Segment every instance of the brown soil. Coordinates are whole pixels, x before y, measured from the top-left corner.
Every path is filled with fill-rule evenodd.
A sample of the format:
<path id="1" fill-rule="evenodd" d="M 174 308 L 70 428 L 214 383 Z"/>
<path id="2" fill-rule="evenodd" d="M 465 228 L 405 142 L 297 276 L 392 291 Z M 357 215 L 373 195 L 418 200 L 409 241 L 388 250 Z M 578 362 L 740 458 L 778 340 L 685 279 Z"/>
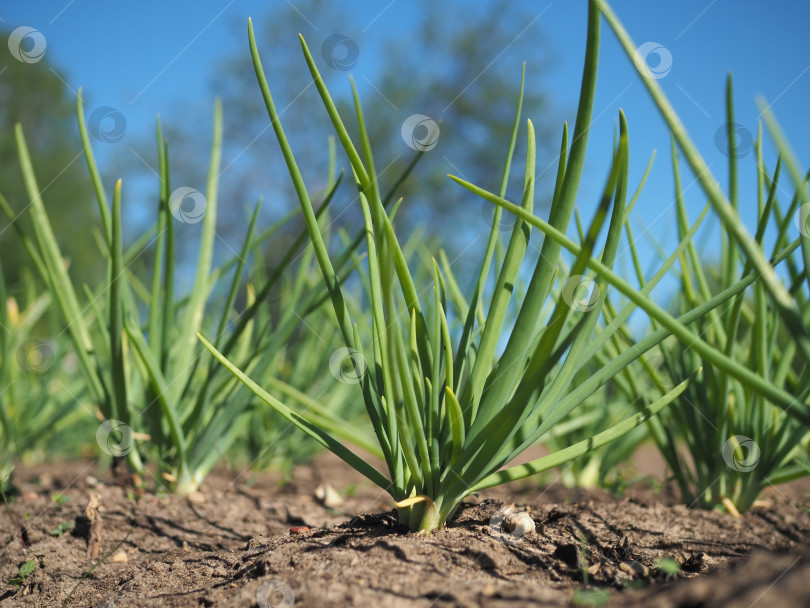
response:
<path id="1" fill-rule="evenodd" d="M 589 584 L 609 594 L 609 606 L 809 606 L 810 550 L 809 483 L 771 489 L 762 497 L 768 502 L 737 519 L 724 513 L 691 510 L 648 488 L 632 487 L 621 500 L 600 491 L 581 492 L 524 483 L 470 498 L 446 530 L 428 536 L 408 533 L 397 526 L 390 499 L 330 456 L 320 456 L 312 466 L 296 468 L 292 483 L 283 486 L 269 474 L 250 481 L 230 471 L 218 471 L 195 498 L 149 495 L 135 501 L 119 488 L 90 477 L 109 478 L 88 462 L 19 468 L 14 479 L 21 493 L 9 504 L 17 529 L 6 511 L 0 518 L 0 606 L 58 607 L 97 560 L 87 556 L 95 544 L 103 560 L 77 587 L 68 605 L 94 608 L 227 606 L 288 608 L 293 597 L 296 607 L 368 606 L 397 607 L 572 605 L 572 594 L 584 588 L 583 571 L 587 567 Z M 537 528 L 518 539 L 490 523 L 503 501 L 529 513 Z M 338 510 L 325 508 L 312 496 L 316 486 L 325 480 L 340 491 L 353 490 Z M 35 560 L 36 568 L 17 589 L 7 583 L 26 560 Z M 100 524 L 91 525 L 86 510 L 91 493 L 100 496 Z M 668 575 L 657 567 L 662 558 L 674 559 L 681 567 L 677 575 Z M 59 537 L 50 532 L 67 521 L 74 527 Z M 309 526 L 309 531 L 290 533 L 298 526 Z"/>

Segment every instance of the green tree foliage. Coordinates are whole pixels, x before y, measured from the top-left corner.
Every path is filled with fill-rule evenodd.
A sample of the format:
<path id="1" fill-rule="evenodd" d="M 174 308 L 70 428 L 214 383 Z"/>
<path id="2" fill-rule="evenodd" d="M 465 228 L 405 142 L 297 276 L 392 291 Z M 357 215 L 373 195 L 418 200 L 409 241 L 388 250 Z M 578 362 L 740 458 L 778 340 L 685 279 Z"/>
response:
<path id="1" fill-rule="evenodd" d="M 10 32 L 0 30 L 0 157 L 0 189 L 16 214 L 15 221 L 25 227 L 30 221 L 28 210 L 29 205 L 20 170 L 13 132 L 15 122 L 21 122 L 27 135 L 46 207 L 56 229 L 56 236 L 68 260 L 70 273 L 80 285 L 104 270 L 99 261 L 98 250 L 87 227 L 94 224 L 95 209 L 83 159 L 76 125 L 74 95 L 45 56 L 30 63 L 18 60 L 11 52 L 7 43 Z M 10 287 L 15 285 L 30 262 L 14 229 L 4 214 L 0 214 L 0 247 L 5 278 Z"/>

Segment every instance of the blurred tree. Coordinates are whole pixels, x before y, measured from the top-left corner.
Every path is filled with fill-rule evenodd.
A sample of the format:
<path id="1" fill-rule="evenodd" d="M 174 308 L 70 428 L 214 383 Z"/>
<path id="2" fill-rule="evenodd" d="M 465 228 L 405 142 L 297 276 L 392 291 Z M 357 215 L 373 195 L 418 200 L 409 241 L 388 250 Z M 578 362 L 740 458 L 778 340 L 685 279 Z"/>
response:
<path id="1" fill-rule="evenodd" d="M 20 222 L 27 234 L 34 235 L 29 228 L 28 199 L 21 175 L 14 134 L 14 126 L 18 121 L 22 124 L 45 205 L 61 248 L 68 258 L 71 276 L 80 284 L 93 281 L 104 269 L 88 227 L 95 224 L 96 211 L 90 181 L 87 175 L 77 128 L 73 93 L 49 63 L 46 56 L 36 57 L 18 53 L 19 58 L 13 54 L 14 44 L 6 44 L 11 33 L 0 31 L 0 158 L 0 190 L 16 213 L 16 222 Z M 24 267 L 32 266 L 30 260 L 5 214 L 0 214 L 0 247 L 6 279 L 11 287 L 18 281 Z M 22 52 L 35 50 L 24 46 L 27 41 L 22 39 Z"/>
<path id="2" fill-rule="evenodd" d="M 438 3 L 421 0 L 411 3 L 408 22 L 396 27 L 370 20 L 370 16 L 324 0 L 297 0 L 293 3 L 276 3 L 263 21 L 253 21 L 263 64 L 285 129 L 312 193 L 325 187 L 328 136 L 334 132 L 308 72 L 296 33 L 301 31 L 353 138 L 358 134 L 348 75 L 353 75 L 361 100 L 384 193 L 412 159 L 420 140 L 429 147 L 427 125 L 433 120 L 440 126 L 438 139 L 399 191 L 406 199 L 400 214 L 400 227 L 407 230 L 418 224 L 455 227 L 442 240 L 449 250 L 469 240 L 470 230 L 487 231 L 492 208 L 447 179 L 446 173 L 455 173 L 493 190 L 498 188 L 518 98 L 522 63 L 526 60 L 526 86 L 521 131 L 508 196 L 520 199 L 526 118 L 532 118 L 537 131 L 538 165 L 558 152 L 559 125 L 553 124 L 541 77 L 550 56 L 543 44 L 540 25 L 543 7 L 533 3 L 498 0 L 480 5 L 458 2 Z M 211 89 L 223 99 L 226 138 L 220 187 L 229 201 L 252 205 L 261 194 L 267 198 L 263 208 L 278 216 L 298 206 L 262 100 L 247 47 L 246 23 L 235 23 L 234 51 L 215 70 Z M 205 165 L 191 160 L 199 157 L 199 135 L 187 131 L 210 114 L 207 107 L 192 124 L 168 124 L 174 174 L 180 174 L 182 183 L 201 183 Z M 351 184 L 344 184 L 332 208 L 341 223 L 357 225 L 361 217 Z M 221 235 L 242 234 L 243 214 L 223 214 Z M 338 146 L 338 169 L 350 166 Z"/>

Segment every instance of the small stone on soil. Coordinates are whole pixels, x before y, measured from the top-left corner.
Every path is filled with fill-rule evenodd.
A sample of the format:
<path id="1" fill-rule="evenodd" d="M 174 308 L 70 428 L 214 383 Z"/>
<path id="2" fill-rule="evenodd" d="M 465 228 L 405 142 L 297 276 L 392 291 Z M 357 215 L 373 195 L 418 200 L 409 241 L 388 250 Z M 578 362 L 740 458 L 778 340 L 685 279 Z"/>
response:
<path id="1" fill-rule="evenodd" d="M 506 516 L 503 522 L 502 526 L 505 531 L 517 537 L 521 537 L 526 533 L 535 531 L 535 524 L 532 518 L 525 512 L 520 512 L 518 513 L 511 513 Z"/>
<path id="2" fill-rule="evenodd" d="M 315 496 L 322 505 L 328 508 L 336 508 L 342 505 L 344 501 L 342 497 L 332 486 L 327 483 L 322 483 L 315 489 Z"/>
<path id="3" fill-rule="evenodd" d="M 191 491 L 187 496 L 187 500 L 191 503 L 195 505 L 200 505 L 206 503 L 206 498 L 201 492 L 197 491 Z"/>
<path id="4" fill-rule="evenodd" d="M 295 526 L 290 528 L 290 534 L 295 535 L 302 534 L 309 531 L 311 529 L 307 526 Z"/>

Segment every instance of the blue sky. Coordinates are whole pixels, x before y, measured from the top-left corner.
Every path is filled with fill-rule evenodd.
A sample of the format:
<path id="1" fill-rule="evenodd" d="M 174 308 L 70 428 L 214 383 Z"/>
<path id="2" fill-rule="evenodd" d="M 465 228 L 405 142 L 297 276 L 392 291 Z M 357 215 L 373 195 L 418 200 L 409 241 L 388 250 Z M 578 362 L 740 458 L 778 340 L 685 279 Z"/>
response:
<path id="1" fill-rule="evenodd" d="M 221 57 L 247 51 L 244 25 L 249 15 L 259 23 L 267 13 L 269 3 L 250 0 L 179 2 L 107 2 L 84 0 L 0 4 L 0 24 L 8 31 L 25 25 L 41 32 L 47 42 L 46 55 L 71 91 L 81 86 L 92 106 L 114 107 L 126 117 L 124 144 L 152 131 L 156 113 L 168 120 L 181 120 L 191 103 L 214 101 L 213 70 Z M 810 7 L 799 0 L 766 3 L 749 0 L 688 0 L 681 2 L 641 2 L 637 0 L 616 0 L 611 4 L 637 44 L 656 43 L 671 55 L 671 68 L 659 81 L 724 190 L 726 159 L 716 145 L 716 132 L 724 123 L 724 84 L 729 70 L 735 77 L 736 120 L 745 132 L 755 135 L 760 114 L 753 100 L 761 94 L 771 105 L 805 167 L 810 157 L 810 123 L 807 119 L 807 101 L 810 97 L 810 53 L 805 40 Z M 617 112 L 621 107 L 628 117 L 631 141 L 631 183 L 636 184 L 653 149 L 659 150 L 655 167 L 635 216 L 662 244 L 674 243 L 669 135 L 632 65 L 603 21 L 600 69 L 585 184 L 580 192 L 582 208 L 590 208 L 604 182 Z M 587 3 L 583 0 L 523 2 L 539 19 L 521 35 L 543 37 L 555 56 L 541 84 L 550 94 L 560 120 L 573 121 L 582 69 Z M 405 0 L 345 3 L 354 31 L 342 32 L 356 40 L 362 52 L 352 71 L 362 88 L 365 74 L 372 83 L 376 69 L 375 48 L 395 31 L 416 27 L 412 5 Z M 741 158 L 741 213 L 747 226 L 754 225 L 753 155 Z M 705 201 L 686 170 L 683 177 L 693 218 Z M 303 35 L 318 40 L 333 32 L 314 15 L 305 15 L 310 23 Z M 504 51 L 487 69 L 515 70 L 522 59 Z M 442 3 L 447 18 L 468 5 L 464 2 Z M 297 11 L 294 2 L 277 2 L 283 11 Z M 541 177 L 541 187 L 549 188 L 553 169 Z M 767 157 L 773 167 L 773 146 L 766 144 Z M 487 10 L 487 2 L 475 4 L 477 10 Z M 103 162 L 105 149 L 96 150 Z"/>

